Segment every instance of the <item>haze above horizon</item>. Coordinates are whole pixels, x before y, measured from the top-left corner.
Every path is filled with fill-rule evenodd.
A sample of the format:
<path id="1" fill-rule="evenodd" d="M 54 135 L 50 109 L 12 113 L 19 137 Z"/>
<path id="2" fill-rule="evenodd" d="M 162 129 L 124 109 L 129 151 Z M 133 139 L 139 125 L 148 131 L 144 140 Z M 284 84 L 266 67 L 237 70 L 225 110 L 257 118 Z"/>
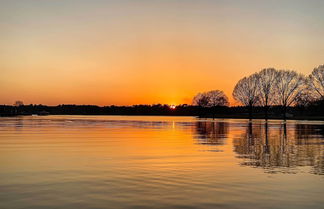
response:
<path id="1" fill-rule="evenodd" d="M 54 1 L 46 0 L 39 1 L 33 0 L 18 1 L 0 0 L 0 89 L 0 104 L 11 104 L 18 99 L 27 103 L 52 105 L 61 104 L 131 105 L 136 104 L 175 104 L 190 103 L 195 93 L 217 89 L 223 90 L 230 98 L 236 82 L 243 77 L 267 67 L 295 70 L 306 75 L 324 61 L 324 2 L 319 0 L 248 1 L 208 0 L 196 1 L 170 0 L 162 1 L 154 0 L 148 1 L 140 0 L 136 1 L 114 0 L 109 1 L 95 0 L 91 1 L 79 0 Z"/>

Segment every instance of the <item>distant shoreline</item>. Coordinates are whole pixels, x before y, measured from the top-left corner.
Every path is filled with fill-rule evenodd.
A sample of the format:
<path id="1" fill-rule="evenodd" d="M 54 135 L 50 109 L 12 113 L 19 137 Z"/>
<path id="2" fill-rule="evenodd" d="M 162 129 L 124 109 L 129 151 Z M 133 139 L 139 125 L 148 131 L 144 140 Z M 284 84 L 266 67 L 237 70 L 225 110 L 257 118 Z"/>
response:
<path id="1" fill-rule="evenodd" d="M 88 116 L 145 116 L 158 116 L 179 117 L 194 117 L 204 119 L 247 119 L 245 120 L 251 119 L 247 116 L 241 115 L 242 116 L 236 115 L 221 115 L 209 116 L 189 115 L 171 115 L 151 114 L 100 114 L 48 114 L 44 115 L 32 114 L 18 114 L 14 115 L 6 114 L 8 115 L 1 114 L 0 117 L 10 117 L 31 116 L 33 115 L 38 116 Z M 300 117 L 296 116 L 298 117 L 287 117 L 286 120 L 299 120 L 320 121 L 324 121 L 324 117 L 322 116 L 318 116 L 320 117 L 312 116 Z M 267 120 L 284 120 L 282 117 L 278 116 L 272 116 L 267 118 L 269 119 Z M 265 117 L 252 117 L 251 120 L 265 120 Z"/>
<path id="2" fill-rule="evenodd" d="M 240 119 L 266 119 L 279 120 L 283 119 L 292 120 L 324 120 L 324 103 L 319 103 L 321 104 L 311 106 L 301 107 L 288 107 L 284 115 L 281 106 L 271 106 L 268 112 L 268 116 L 267 118 L 263 107 L 253 107 L 252 115 L 250 115 L 249 108 L 244 106 L 229 107 L 225 106 L 207 107 L 188 105 L 183 105 L 173 106 L 157 104 L 158 105 L 145 105 L 123 106 L 109 106 L 81 105 L 60 105 L 56 106 L 34 105 L 22 105 L 18 106 L 4 105 L 0 105 L 0 117 L 11 117 L 29 115 L 114 115 L 137 116 L 190 116 L 204 118 L 217 118 Z"/>

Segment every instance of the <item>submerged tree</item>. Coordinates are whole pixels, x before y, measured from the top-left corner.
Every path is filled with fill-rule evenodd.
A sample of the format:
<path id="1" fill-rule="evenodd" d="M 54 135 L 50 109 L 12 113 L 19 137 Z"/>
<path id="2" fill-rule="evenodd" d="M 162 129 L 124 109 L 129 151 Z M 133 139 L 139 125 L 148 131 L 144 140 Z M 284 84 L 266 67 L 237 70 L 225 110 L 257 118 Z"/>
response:
<path id="1" fill-rule="evenodd" d="M 228 106 L 229 104 L 227 96 L 225 95 L 223 91 L 219 90 L 215 90 L 207 92 L 197 94 L 194 98 L 193 100 L 193 104 L 198 106 L 205 107 L 209 107 L 224 106 Z"/>
<path id="2" fill-rule="evenodd" d="M 251 120 L 252 116 L 252 109 L 254 105 L 256 105 L 259 100 L 259 94 L 258 90 L 259 86 L 258 81 L 259 83 L 259 76 L 256 74 L 254 74 L 248 77 L 244 77 L 243 79 L 239 80 L 234 89 L 232 94 L 234 99 L 242 104 L 249 107 L 249 117 Z"/>
<path id="3" fill-rule="evenodd" d="M 194 98 L 193 100 L 193 104 L 199 106 L 203 107 L 207 107 L 212 108 L 213 114 L 213 118 L 215 117 L 216 107 L 222 107 L 227 106 L 229 105 L 228 98 L 224 93 L 223 91 L 218 90 L 214 90 L 212 91 L 206 92 L 197 94 Z"/>
<path id="4" fill-rule="evenodd" d="M 314 69 L 309 77 L 308 82 L 309 80 L 309 87 L 313 90 L 314 94 L 317 99 L 323 99 L 324 97 L 324 65 L 320 65 L 320 66 Z"/>
<path id="5" fill-rule="evenodd" d="M 209 103 L 207 104 L 211 107 L 222 106 L 228 106 L 229 104 L 228 98 L 223 91 L 219 90 L 215 90 L 207 92 L 207 96 L 209 99 Z"/>
<path id="6" fill-rule="evenodd" d="M 258 86 L 259 96 L 259 104 L 264 107 L 265 112 L 265 116 L 266 120 L 268 118 L 268 114 L 269 106 L 274 104 L 275 96 L 276 80 L 277 82 L 278 71 L 273 68 L 268 68 L 261 70 L 258 74 L 259 80 L 258 78 L 258 82 L 259 88 Z"/>
<path id="7" fill-rule="evenodd" d="M 297 72 L 289 70 L 280 70 L 279 72 L 278 70 L 278 75 L 276 81 L 276 95 L 278 103 L 278 104 L 282 106 L 283 108 L 284 119 L 286 119 L 287 106 L 288 107 L 294 104 L 303 92 L 305 88 L 305 77 L 302 75 L 297 73 Z"/>

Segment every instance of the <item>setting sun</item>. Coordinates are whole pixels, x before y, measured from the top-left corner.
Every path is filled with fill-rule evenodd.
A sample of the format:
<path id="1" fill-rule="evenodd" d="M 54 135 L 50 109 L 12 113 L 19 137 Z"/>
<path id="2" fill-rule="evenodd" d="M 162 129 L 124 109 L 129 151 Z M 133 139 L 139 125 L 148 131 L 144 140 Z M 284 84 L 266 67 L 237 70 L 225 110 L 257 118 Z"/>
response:
<path id="1" fill-rule="evenodd" d="M 169 105 L 170 109 L 176 109 L 176 105 L 170 105 L 170 107 Z"/>

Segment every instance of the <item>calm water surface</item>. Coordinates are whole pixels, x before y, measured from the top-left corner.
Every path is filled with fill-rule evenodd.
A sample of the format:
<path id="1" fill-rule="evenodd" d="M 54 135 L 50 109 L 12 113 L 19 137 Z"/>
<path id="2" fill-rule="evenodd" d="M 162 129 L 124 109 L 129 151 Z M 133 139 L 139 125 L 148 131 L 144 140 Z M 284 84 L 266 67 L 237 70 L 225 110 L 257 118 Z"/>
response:
<path id="1" fill-rule="evenodd" d="M 128 209 L 177 208 L 189 209 L 196 208 L 295 208 L 324 208 L 324 122 L 289 121 L 285 124 L 281 121 L 268 121 L 257 120 L 250 123 L 245 120 L 203 120 L 190 117 L 85 116 L 28 116 L 15 118 L 0 118 L 0 209 L 29 208 L 33 209 L 42 208 L 124 208 Z"/>

